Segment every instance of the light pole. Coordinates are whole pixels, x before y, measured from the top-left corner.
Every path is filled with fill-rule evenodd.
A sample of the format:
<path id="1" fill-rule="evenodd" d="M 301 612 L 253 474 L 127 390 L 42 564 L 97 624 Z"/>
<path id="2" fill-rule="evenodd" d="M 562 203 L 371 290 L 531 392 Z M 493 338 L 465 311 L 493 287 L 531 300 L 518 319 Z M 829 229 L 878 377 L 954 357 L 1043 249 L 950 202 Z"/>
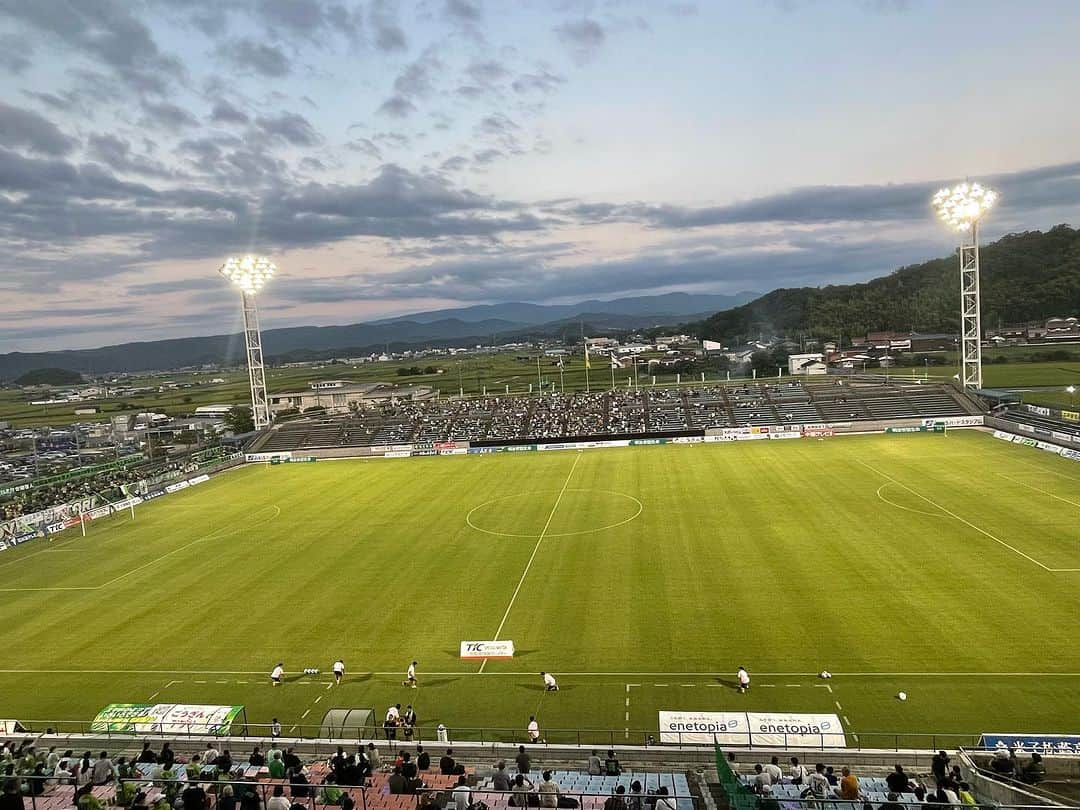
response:
<path id="1" fill-rule="evenodd" d="M 981 351 L 981 330 L 978 225 L 980 220 L 997 200 L 998 193 L 976 183 L 965 182 L 956 186 L 939 190 L 932 199 L 932 207 L 945 224 L 961 234 L 960 259 L 961 303 L 961 347 L 962 359 L 960 379 L 964 388 L 982 388 Z"/>
<path id="2" fill-rule="evenodd" d="M 243 321 L 254 425 L 256 430 L 261 430 L 270 424 L 271 418 L 266 385 L 256 298 L 257 294 L 276 274 L 277 267 L 266 257 L 246 255 L 239 258 L 230 256 L 219 270 L 222 275 L 241 291 Z"/>

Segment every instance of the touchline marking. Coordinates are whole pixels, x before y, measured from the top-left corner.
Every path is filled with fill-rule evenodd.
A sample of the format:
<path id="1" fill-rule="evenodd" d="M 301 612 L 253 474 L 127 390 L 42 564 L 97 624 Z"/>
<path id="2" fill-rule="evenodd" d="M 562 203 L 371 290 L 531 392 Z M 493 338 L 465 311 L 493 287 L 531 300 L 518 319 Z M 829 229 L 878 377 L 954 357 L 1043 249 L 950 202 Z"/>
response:
<path id="1" fill-rule="evenodd" d="M 1026 487 L 1055 499 L 1080 508 L 1080 502 L 1074 501 L 1054 494 L 1046 490 L 1016 479 L 1010 477 L 1001 473 L 996 474 L 1012 483 Z"/>
<path id="2" fill-rule="evenodd" d="M 512 608 L 534 561 L 540 547 L 545 537 L 560 503 L 578 463 L 583 456 L 576 453 L 573 465 L 567 476 L 534 547 L 531 555 L 525 567 L 492 640 L 497 642 Z M 483 673 L 486 664 L 487 658 L 481 664 L 478 672 Z"/>
<path id="3" fill-rule="evenodd" d="M 1031 562 L 1048 572 L 1073 572 L 1080 571 L 1078 568 L 1051 568 L 1036 559 L 951 511 L 899 481 L 859 459 L 856 459 L 857 463 L 907 490 L 914 495 L 925 501 L 943 512 Z"/>
<path id="4" fill-rule="evenodd" d="M 1080 672 L 1012 671 L 957 671 L 947 672 L 915 671 L 902 672 L 884 671 L 832 671 L 833 677 L 1080 677 Z M 255 671 L 186 670 L 178 669 L 54 669 L 9 668 L 0 670 L 0 674 L 98 674 L 227 675 L 264 675 L 263 670 Z M 668 676 L 714 678 L 729 673 L 721 672 L 652 672 L 630 671 L 591 671 L 587 672 L 561 672 L 563 677 Z M 756 676 L 787 677 L 818 677 L 818 672 L 757 672 Z M 489 677 L 535 677 L 535 671 L 502 671 L 485 674 Z M 459 677 L 478 674 L 470 671 L 460 670 L 443 672 L 426 672 L 428 676 L 449 677 Z M 397 671 L 359 673 L 379 677 L 396 677 L 400 683 L 401 672 Z M 774 684 L 755 684 L 755 688 L 771 688 Z M 671 686 L 667 682 L 652 686 Z M 639 687 L 644 684 L 634 683 L 631 687 Z M 303 681 L 308 684 L 319 682 Z"/>

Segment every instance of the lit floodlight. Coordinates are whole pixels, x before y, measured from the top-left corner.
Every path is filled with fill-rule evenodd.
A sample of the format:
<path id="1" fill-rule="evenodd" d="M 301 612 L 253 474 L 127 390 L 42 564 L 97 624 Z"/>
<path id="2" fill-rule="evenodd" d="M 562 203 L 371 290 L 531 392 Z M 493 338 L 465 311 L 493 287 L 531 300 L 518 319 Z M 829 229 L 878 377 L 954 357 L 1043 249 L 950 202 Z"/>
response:
<path id="1" fill-rule="evenodd" d="M 978 183 L 964 182 L 950 188 L 943 188 L 932 197 L 931 204 L 937 215 L 949 228 L 962 234 L 959 254 L 961 293 L 961 373 L 958 377 L 963 388 L 982 388 L 981 351 L 981 316 L 978 237 L 980 221 L 999 199 L 996 192 Z"/>
<path id="2" fill-rule="evenodd" d="M 234 257 L 229 257 L 219 271 L 228 280 L 245 294 L 256 294 L 274 277 L 277 268 L 267 257 L 246 255 L 240 258 Z"/>
<path id="3" fill-rule="evenodd" d="M 253 422 L 256 429 L 260 430 L 268 426 L 272 420 L 267 392 L 259 323 L 256 301 L 257 294 L 276 274 L 277 268 L 267 257 L 246 255 L 241 257 L 229 257 L 219 269 L 219 273 L 241 292 L 242 308 L 246 354 L 251 394 Z"/>
<path id="4" fill-rule="evenodd" d="M 996 192 L 977 183 L 969 183 L 965 182 L 951 188 L 943 188 L 932 197 L 932 205 L 939 217 L 951 228 L 958 231 L 968 231 L 994 204 L 999 196 Z"/>

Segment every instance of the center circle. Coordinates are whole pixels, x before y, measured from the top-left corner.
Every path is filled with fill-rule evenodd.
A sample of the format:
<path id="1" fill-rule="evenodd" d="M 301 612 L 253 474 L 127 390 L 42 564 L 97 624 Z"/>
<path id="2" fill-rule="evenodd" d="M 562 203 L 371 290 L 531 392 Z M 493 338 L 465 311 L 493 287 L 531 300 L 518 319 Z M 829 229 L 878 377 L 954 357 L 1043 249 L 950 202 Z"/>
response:
<path id="1" fill-rule="evenodd" d="M 644 505 L 636 497 L 615 491 L 592 489 L 568 489 L 562 490 L 540 490 L 497 497 L 473 507 L 466 516 L 466 524 L 475 530 L 491 535 L 514 538 L 565 537 L 588 534 L 613 529 L 631 522 L 641 515 Z M 537 522 L 536 530 L 532 533 L 520 531 L 522 519 Z M 572 521 L 559 519 L 559 514 L 578 516 Z M 582 524 L 584 528 L 568 531 L 560 528 Z M 601 524 L 588 526 L 590 518 Z"/>

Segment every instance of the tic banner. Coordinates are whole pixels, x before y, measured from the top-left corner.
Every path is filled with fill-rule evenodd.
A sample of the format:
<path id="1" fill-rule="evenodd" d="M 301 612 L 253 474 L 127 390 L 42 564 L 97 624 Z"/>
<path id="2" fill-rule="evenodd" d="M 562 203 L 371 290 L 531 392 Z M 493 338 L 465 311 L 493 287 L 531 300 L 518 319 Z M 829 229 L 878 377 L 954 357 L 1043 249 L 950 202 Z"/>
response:
<path id="1" fill-rule="evenodd" d="M 512 658 L 514 654 L 514 645 L 512 641 L 505 640 L 503 641 L 461 641 L 460 646 L 460 659 Z"/>

